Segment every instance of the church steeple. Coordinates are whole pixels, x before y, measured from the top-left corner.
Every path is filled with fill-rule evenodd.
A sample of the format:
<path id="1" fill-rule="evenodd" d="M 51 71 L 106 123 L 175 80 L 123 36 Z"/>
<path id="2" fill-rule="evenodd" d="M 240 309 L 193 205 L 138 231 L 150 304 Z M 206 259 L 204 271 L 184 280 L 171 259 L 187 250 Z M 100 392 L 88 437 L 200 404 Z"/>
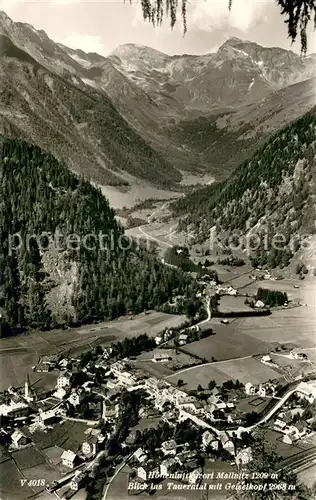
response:
<path id="1" fill-rule="evenodd" d="M 24 396 L 26 400 L 27 399 L 29 398 L 29 379 L 28 374 L 25 381 L 25 392 Z"/>
<path id="2" fill-rule="evenodd" d="M 29 375 L 27 374 L 25 382 L 25 390 L 24 397 L 27 401 L 31 401 L 35 398 L 32 397 L 31 390 L 31 386 L 29 378 Z"/>

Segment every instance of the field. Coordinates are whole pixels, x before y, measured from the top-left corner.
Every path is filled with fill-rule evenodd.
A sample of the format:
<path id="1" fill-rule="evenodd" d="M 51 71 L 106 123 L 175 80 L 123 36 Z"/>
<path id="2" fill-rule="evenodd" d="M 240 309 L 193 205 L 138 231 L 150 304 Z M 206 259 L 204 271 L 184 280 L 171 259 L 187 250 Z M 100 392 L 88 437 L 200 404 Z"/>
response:
<path id="1" fill-rule="evenodd" d="M 146 371 L 150 376 L 154 376 L 158 378 L 163 378 L 172 374 L 174 372 L 165 366 L 164 367 L 164 363 L 154 363 L 150 361 L 139 361 L 141 362 L 137 362 L 135 366 L 140 369 Z"/>
<path id="2" fill-rule="evenodd" d="M 295 444 L 290 444 L 292 445 L 287 444 L 282 441 L 283 434 L 269 429 L 265 434 L 265 440 L 269 445 L 273 447 L 277 453 L 285 459 L 289 458 L 312 448 L 314 447 L 310 443 L 306 443 L 304 440 L 300 440 Z"/>
<path id="3" fill-rule="evenodd" d="M 194 366 L 200 363 L 197 359 L 187 354 L 182 352 L 175 349 L 160 349 L 158 348 L 148 353 L 148 352 L 143 353 L 137 357 L 137 361 L 140 368 L 142 363 L 146 361 L 156 365 L 158 364 L 172 371 L 176 371 L 190 366 Z M 150 361 L 156 354 L 164 354 L 171 357 L 171 359 L 165 362 L 157 363 Z"/>
<path id="4" fill-rule="evenodd" d="M 21 479 L 23 479 L 20 474 L 12 459 L 1 464 L 0 471 L 1 475 L 0 488 L 1 500 L 21 500 L 31 496 L 34 493 L 30 487 L 26 485 L 22 486 L 21 483 Z"/>
<path id="5" fill-rule="evenodd" d="M 62 423 L 56 424 L 53 428 L 48 430 L 45 432 L 41 431 L 37 431 L 31 434 L 26 428 L 21 430 L 30 437 L 37 447 L 45 453 L 45 449 L 57 446 L 64 449 L 69 449 L 75 452 L 81 447 L 82 443 L 86 437 L 84 433 L 88 426 L 81 422 L 67 421 L 63 421 Z"/>
<path id="6" fill-rule="evenodd" d="M 257 413 L 261 413 L 269 404 L 272 401 L 268 398 L 264 399 L 260 398 L 256 396 L 248 396 L 236 402 L 236 410 L 245 414 L 249 412 L 256 411 Z"/>
<path id="7" fill-rule="evenodd" d="M 280 374 L 252 357 L 225 361 L 212 363 L 203 366 L 199 366 L 180 371 L 173 375 L 166 377 L 169 381 L 176 384 L 179 379 L 183 380 L 185 384 L 185 388 L 189 390 L 196 389 L 199 384 L 206 389 L 211 379 L 220 385 L 227 380 L 238 380 L 245 384 L 250 381 L 254 384 L 258 384 L 272 379 L 281 378 Z"/>
<path id="8" fill-rule="evenodd" d="M 268 317 L 258 317 L 246 318 L 236 321 L 236 328 L 238 332 L 243 333 L 256 340 L 264 340 L 271 343 L 277 344 L 282 344 L 291 343 L 303 349 L 310 349 L 315 347 L 315 323 L 316 319 L 315 300 L 315 283 L 311 282 L 303 283 L 299 281 L 289 280 L 283 281 L 270 281 L 264 283 L 265 288 L 280 290 L 287 292 L 289 299 L 295 301 L 307 304 L 307 307 L 302 306 L 286 310 L 286 309 L 275 310 L 272 315 Z M 253 293 L 258 285 L 253 284 L 245 289 L 248 293 Z M 299 282 L 300 290 L 292 287 Z"/>
<path id="9" fill-rule="evenodd" d="M 10 454 L 17 465 L 19 469 L 23 470 L 29 468 L 35 467 L 43 463 L 45 460 L 41 453 L 32 447 L 34 446 L 30 446 Z"/>
<path id="10" fill-rule="evenodd" d="M 252 312 L 253 310 L 243 302 L 245 302 L 245 297 L 224 295 L 225 296 L 221 296 L 219 304 L 218 311 L 223 313 L 238 312 Z"/>
<path id="11" fill-rule="evenodd" d="M 59 352 L 73 356 L 77 356 L 97 344 L 105 345 L 116 340 L 122 340 L 127 337 L 133 337 L 145 333 L 152 337 L 156 335 L 166 327 L 175 327 L 182 323 L 186 317 L 151 311 L 148 315 L 141 314 L 130 320 L 125 317 L 109 322 L 65 330 L 56 330 L 48 332 L 32 332 L 27 335 L 20 335 L 15 337 L 0 339 L 0 359 L 1 369 L 0 392 L 10 385 L 17 387 L 24 383 L 26 375 L 29 374 L 31 383 L 36 387 L 43 389 L 51 388 L 55 384 L 56 374 L 52 373 L 32 373 L 32 368 L 38 361 L 41 355 Z"/>
<path id="12" fill-rule="evenodd" d="M 265 338 L 259 339 L 253 337 L 236 329 L 233 321 L 228 325 L 216 324 L 211 321 L 204 324 L 202 329 L 210 327 L 214 329 L 215 334 L 209 337 L 193 343 L 187 344 L 184 348 L 185 351 L 208 361 L 211 361 L 213 357 L 219 361 L 253 355 L 254 354 L 263 354 L 268 353 L 271 349 L 271 344 Z"/>
<path id="13" fill-rule="evenodd" d="M 316 464 L 315 464 L 303 471 L 298 473 L 298 478 L 299 482 L 304 484 L 308 487 L 310 488 L 315 484 L 316 470 Z"/>

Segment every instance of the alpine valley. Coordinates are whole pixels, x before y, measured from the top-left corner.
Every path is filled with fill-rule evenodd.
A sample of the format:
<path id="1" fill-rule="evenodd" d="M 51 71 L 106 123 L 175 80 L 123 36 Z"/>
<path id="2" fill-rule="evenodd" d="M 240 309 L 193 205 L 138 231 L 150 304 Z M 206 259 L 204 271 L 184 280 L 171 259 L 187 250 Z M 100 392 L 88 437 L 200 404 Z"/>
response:
<path id="1" fill-rule="evenodd" d="M 36 31 L 31 25 L 13 22 L 3 11 L 0 15 L 0 132 L 11 138 L 21 138 L 42 148 L 64 162 L 72 170 L 83 174 L 92 181 L 102 186 L 117 186 L 126 193 L 135 185 L 150 187 L 155 195 L 157 189 L 182 191 L 187 175 L 203 179 L 204 174 L 221 181 L 242 161 L 248 158 L 274 133 L 311 109 L 314 99 L 316 54 L 301 57 L 293 52 L 278 48 L 265 48 L 254 43 L 233 38 L 226 41 L 217 52 L 198 56 L 187 55 L 169 56 L 148 47 L 128 44 L 119 47 L 107 57 L 68 48 L 51 40 L 43 30 Z"/>
<path id="2" fill-rule="evenodd" d="M 125 206 L 130 191 L 134 190 L 137 200 L 142 202 L 141 190 L 147 190 L 143 198 L 181 198 L 172 208 L 179 230 L 190 230 L 199 244 L 207 239 L 209 228 L 215 226 L 224 237 L 228 230 L 239 229 L 243 234 L 259 225 L 296 234 L 314 232 L 315 172 L 315 54 L 304 57 L 280 48 L 265 48 L 248 41 L 229 39 L 214 53 L 197 56 L 188 55 L 170 56 L 146 47 L 129 44 L 119 47 L 107 57 L 68 48 L 51 40 L 45 33 L 23 23 L 14 23 L 3 11 L 0 15 L 0 223 L 1 236 L 0 305 L 11 327 L 49 328 L 70 323 L 82 323 L 108 319 L 153 308 L 166 309 L 174 297 L 182 296 L 177 312 L 185 312 L 189 302 L 195 313 L 205 309 L 197 298 L 199 285 L 185 269 L 157 258 L 157 252 L 134 244 L 126 251 L 118 247 L 106 260 L 98 249 L 91 253 L 71 248 L 61 252 L 42 252 L 35 243 L 29 252 L 23 246 L 13 253 L 9 251 L 13 234 L 26 235 L 47 233 L 49 237 L 59 231 L 84 237 L 102 231 L 124 241 L 124 231 L 113 209 Z M 276 253 L 252 256 L 252 265 L 287 266 L 300 247 L 296 245 L 291 254 Z M 212 180 L 212 185 L 194 192 L 191 184 L 202 183 L 207 177 Z M 148 238 L 148 230 L 139 229 L 143 223 L 136 220 L 135 229 Z M 109 189 L 119 194 L 115 204 L 108 195 Z M 217 279 L 216 272 L 209 269 L 208 273 Z M 159 242 L 156 235 L 149 238 Z"/>

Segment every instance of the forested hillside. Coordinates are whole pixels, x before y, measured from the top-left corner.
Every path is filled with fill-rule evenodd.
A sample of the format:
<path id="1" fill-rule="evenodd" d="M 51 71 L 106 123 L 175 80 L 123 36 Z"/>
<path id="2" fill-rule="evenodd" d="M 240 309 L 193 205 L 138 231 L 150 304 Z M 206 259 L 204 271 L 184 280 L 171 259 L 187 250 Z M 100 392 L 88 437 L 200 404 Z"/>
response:
<path id="1" fill-rule="evenodd" d="M 209 236 L 211 228 L 216 228 L 216 234 L 227 241 L 231 235 L 246 235 L 255 234 L 260 236 L 261 244 L 252 254 L 253 265 L 286 266 L 295 252 L 299 249 L 302 236 L 315 233 L 315 223 L 316 168 L 315 163 L 316 141 L 316 107 L 312 111 L 277 134 L 249 160 L 237 168 L 229 180 L 203 188 L 176 202 L 173 207 L 175 213 L 180 219 L 180 228 L 192 230 L 200 242 L 206 240 Z M 272 248 L 271 240 L 278 233 L 284 235 L 284 244 L 282 248 Z M 263 251 L 264 235 L 268 244 L 268 251 Z"/>
<path id="2" fill-rule="evenodd" d="M 145 309 L 159 308 L 174 295 L 196 296 L 195 284 L 180 271 L 162 265 L 153 254 L 131 242 L 124 236 L 122 227 L 116 222 L 113 211 L 100 191 L 81 178 L 76 177 L 53 157 L 36 147 L 21 141 L 0 138 L 0 307 L 13 327 L 51 328 L 64 323 L 81 323 L 116 317 L 127 312 L 136 313 Z"/>

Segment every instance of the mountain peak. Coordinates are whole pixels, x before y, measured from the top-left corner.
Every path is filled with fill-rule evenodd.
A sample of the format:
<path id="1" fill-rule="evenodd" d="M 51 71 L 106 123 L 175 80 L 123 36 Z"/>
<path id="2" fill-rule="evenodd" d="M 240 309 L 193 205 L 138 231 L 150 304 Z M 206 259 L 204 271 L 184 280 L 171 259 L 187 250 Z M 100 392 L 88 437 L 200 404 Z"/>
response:
<path id="1" fill-rule="evenodd" d="M 4 11 L 0 10 L 0 20 L 11 20 L 9 21 L 13 22 L 12 20 Z"/>
<path id="2" fill-rule="evenodd" d="M 144 45 L 131 43 L 127 43 L 119 46 L 113 51 L 108 56 L 126 57 L 130 56 L 130 57 L 142 55 L 145 56 L 152 56 L 165 57 L 163 58 L 169 57 L 165 53 Z"/>
<path id="3" fill-rule="evenodd" d="M 260 48 L 264 48 L 262 47 L 256 43 L 248 40 L 243 40 L 237 37 L 232 37 L 228 39 L 220 46 L 219 50 L 224 49 L 222 48 L 230 47 L 234 48 L 241 45 L 246 46 L 246 45 L 253 46 Z"/>

